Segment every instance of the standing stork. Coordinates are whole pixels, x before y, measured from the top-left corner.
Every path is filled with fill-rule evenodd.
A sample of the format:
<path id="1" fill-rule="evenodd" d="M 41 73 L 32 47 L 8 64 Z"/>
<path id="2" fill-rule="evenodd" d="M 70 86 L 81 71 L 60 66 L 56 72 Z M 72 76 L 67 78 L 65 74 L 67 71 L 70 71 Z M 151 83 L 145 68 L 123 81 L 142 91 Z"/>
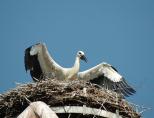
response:
<path id="1" fill-rule="evenodd" d="M 80 66 L 80 60 L 85 60 L 83 61 L 87 62 L 87 59 L 83 51 L 79 51 L 77 52 L 74 65 L 70 68 L 65 68 L 56 63 L 50 55 L 45 44 L 43 43 L 39 43 L 30 47 L 25 50 L 25 67 L 26 71 L 30 70 L 30 73 L 34 81 L 43 79 L 43 76 L 50 78 L 56 77 L 57 79 L 64 80 L 80 79 L 81 80 L 89 81 L 98 85 L 114 91 L 121 94 L 125 96 L 127 96 L 131 95 L 136 92 L 130 85 L 129 86 L 123 77 L 122 77 L 114 67 L 109 64 L 105 63 L 102 63 L 88 70 L 81 72 L 79 72 Z"/>

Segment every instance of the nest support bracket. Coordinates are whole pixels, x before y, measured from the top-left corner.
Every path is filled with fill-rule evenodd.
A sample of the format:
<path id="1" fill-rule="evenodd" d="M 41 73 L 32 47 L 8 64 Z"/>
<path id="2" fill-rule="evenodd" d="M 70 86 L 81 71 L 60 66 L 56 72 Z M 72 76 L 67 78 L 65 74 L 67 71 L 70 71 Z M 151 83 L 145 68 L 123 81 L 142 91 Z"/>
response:
<path id="1" fill-rule="evenodd" d="M 62 114 L 63 113 L 75 113 L 79 114 L 88 115 L 100 116 L 108 118 L 121 118 L 123 117 L 119 115 L 117 111 L 117 113 L 113 113 L 105 110 L 95 108 L 87 107 L 84 105 L 82 106 L 65 106 L 51 107 L 50 108 L 56 113 Z"/>

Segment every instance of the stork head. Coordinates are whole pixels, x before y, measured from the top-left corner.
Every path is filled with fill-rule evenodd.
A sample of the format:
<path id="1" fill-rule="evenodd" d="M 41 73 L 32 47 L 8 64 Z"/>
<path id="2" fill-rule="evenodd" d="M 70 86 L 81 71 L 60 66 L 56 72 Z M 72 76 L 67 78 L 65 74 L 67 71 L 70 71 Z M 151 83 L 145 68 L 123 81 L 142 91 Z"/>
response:
<path id="1" fill-rule="evenodd" d="M 87 59 L 83 51 L 79 51 L 78 50 L 77 55 L 80 59 L 85 61 L 86 63 L 87 61 Z"/>
<path id="2" fill-rule="evenodd" d="M 41 52 L 42 48 L 42 46 L 45 44 L 39 43 L 36 44 L 32 46 L 31 45 L 30 54 L 31 56 L 36 55 Z"/>

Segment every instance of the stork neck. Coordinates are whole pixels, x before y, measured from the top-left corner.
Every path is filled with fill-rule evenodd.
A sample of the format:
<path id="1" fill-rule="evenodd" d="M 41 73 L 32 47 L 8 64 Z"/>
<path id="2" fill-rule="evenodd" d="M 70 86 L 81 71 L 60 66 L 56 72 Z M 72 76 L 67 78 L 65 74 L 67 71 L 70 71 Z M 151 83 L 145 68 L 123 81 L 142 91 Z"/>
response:
<path id="1" fill-rule="evenodd" d="M 75 60 L 74 67 L 74 68 L 78 73 L 80 66 L 80 58 L 77 56 Z"/>

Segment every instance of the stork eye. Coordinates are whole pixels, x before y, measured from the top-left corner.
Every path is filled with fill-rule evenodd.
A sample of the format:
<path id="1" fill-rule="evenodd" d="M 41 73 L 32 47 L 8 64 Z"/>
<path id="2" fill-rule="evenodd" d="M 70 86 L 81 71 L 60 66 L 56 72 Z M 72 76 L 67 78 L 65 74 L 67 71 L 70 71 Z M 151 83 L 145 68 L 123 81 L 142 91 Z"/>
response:
<path id="1" fill-rule="evenodd" d="M 78 53 L 81 54 L 81 52 Z"/>

